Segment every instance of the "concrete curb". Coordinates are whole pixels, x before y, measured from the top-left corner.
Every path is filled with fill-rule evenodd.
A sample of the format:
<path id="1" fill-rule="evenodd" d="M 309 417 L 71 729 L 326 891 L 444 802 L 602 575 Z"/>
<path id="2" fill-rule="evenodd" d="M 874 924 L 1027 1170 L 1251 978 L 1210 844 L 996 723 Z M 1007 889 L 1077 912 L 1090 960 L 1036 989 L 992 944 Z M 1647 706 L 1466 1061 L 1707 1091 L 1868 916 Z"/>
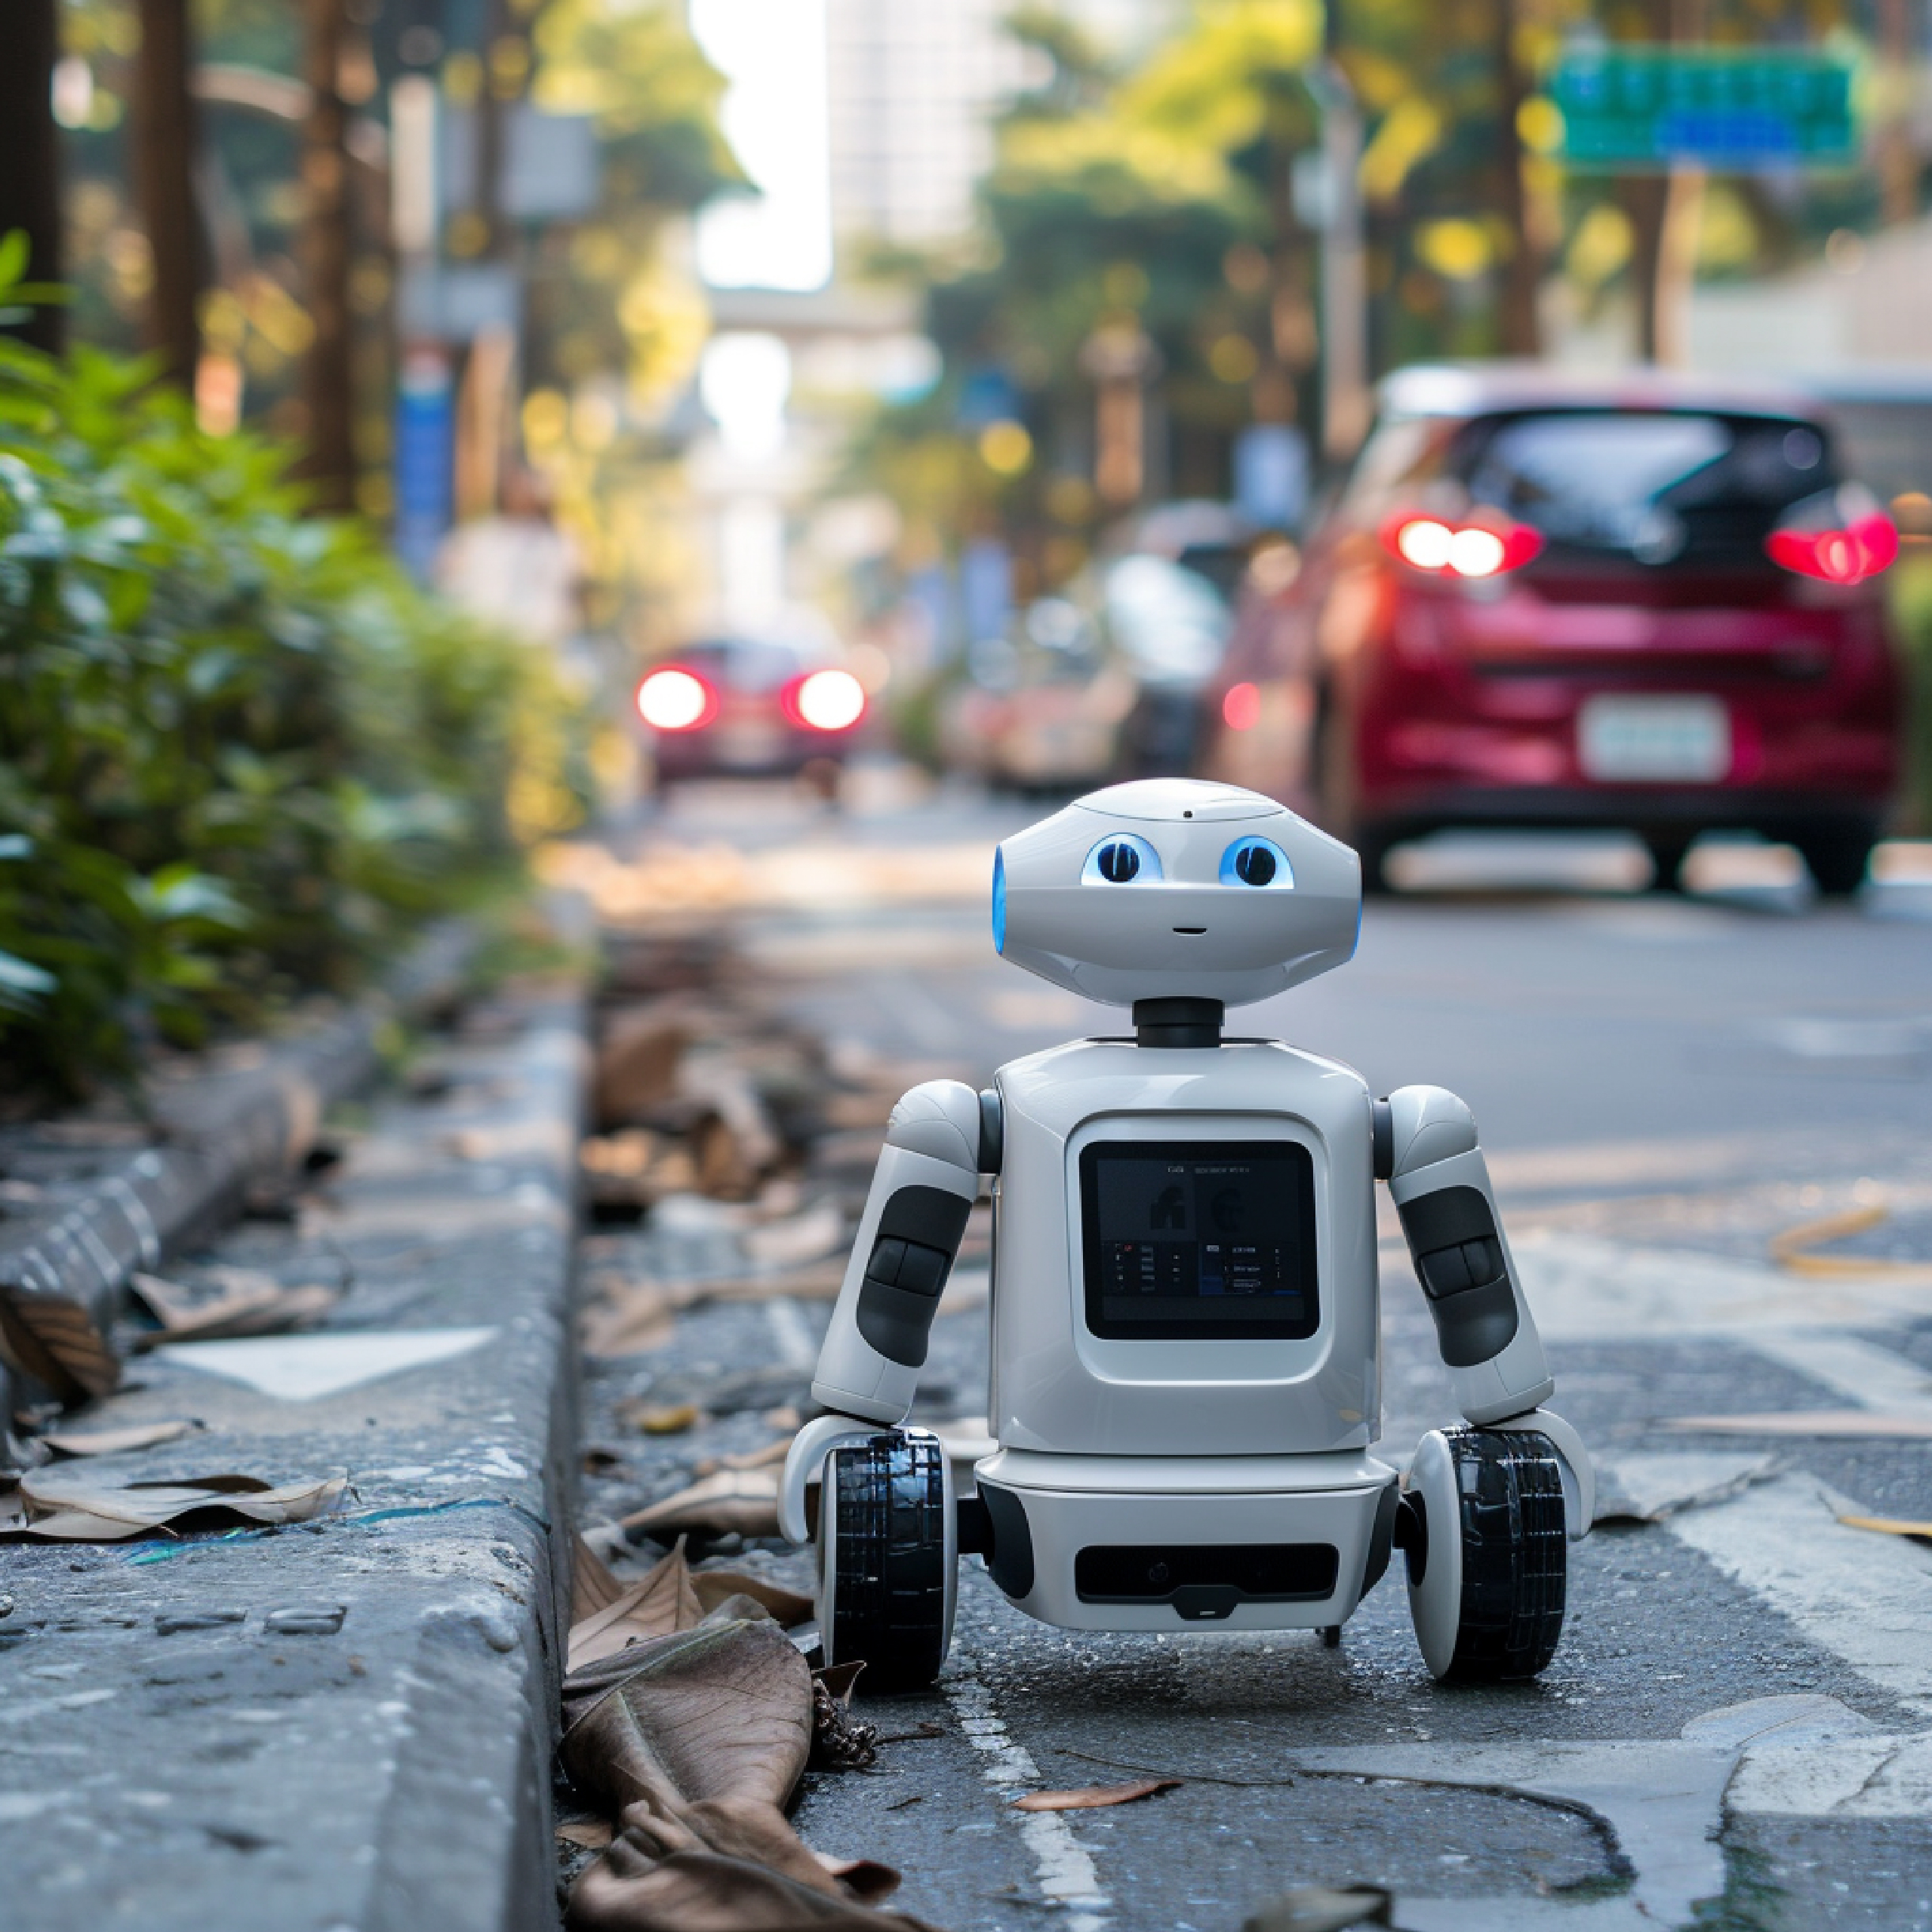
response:
<path id="1" fill-rule="evenodd" d="M 14 1609 L 0 1629 L 0 1854 L 11 1906 L 38 1932 L 257 1932 L 264 1925 L 315 1927 L 316 1932 L 543 1932 L 558 1922 L 549 1774 L 568 1610 L 576 1366 L 571 1318 L 578 1139 L 589 1079 L 588 1014 L 581 992 L 509 995 L 436 1052 L 450 1084 L 433 1100 L 384 1097 L 331 1185 L 328 1228 L 281 1232 L 250 1223 L 217 1245 L 223 1258 L 297 1269 L 320 1238 L 354 1261 L 356 1284 L 318 1336 L 289 1338 L 288 1352 L 452 1333 L 448 1357 L 309 1395 L 235 1378 L 254 1343 L 162 1347 L 143 1359 L 141 1377 L 88 1417 L 100 1427 L 192 1414 L 204 1427 L 179 1442 L 90 1465 L 110 1481 L 182 1480 L 197 1470 L 237 1469 L 280 1481 L 346 1469 L 351 1488 L 340 1514 L 268 1533 L 115 1546 L 14 1545 L 4 1555 Z M 336 1629 L 288 1635 L 288 1612 L 340 1606 Z"/>
<path id="2" fill-rule="evenodd" d="M 255 1181 L 286 1172 L 307 1153 L 327 1109 L 366 1086 L 379 1072 L 380 1034 L 388 1023 L 431 1011 L 454 997 L 475 945 L 475 932 L 464 921 L 449 921 L 433 929 L 380 989 L 314 1031 L 269 1045 L 256 1062 L 156 1088 L 150 1097 L 165 1139 L 155 1144 L 110 1151 L 76 1186 L 60 1189 L 51 1214 L 0 1229 L 0 1352 L 20 1374 L 66 1402 L 106 1394 L 118 1383 L 119 1367 L 107 1336 L 131 1274 L 156 1266 L 168 1251 L 225 1219 Z M 0 1424 L 13 1410 L 0 1360 Z"/>

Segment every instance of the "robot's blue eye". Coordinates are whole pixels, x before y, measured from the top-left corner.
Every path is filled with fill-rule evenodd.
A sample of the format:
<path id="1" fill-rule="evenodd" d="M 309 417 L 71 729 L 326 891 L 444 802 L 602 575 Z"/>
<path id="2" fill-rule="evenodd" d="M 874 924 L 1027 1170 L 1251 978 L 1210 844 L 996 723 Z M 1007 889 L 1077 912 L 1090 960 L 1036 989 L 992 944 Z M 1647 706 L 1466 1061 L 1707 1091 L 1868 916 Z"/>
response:
<path id="1" fill-rule="evenodd" d="M 1007 923 L 1007 891 L 1003 851 L 996 848 L 992 893 L 992 925 L 996 952 L 1003 955 Z"/>
<path id="2" fill-rule="evenodd" d="M 1220 884 L 1256 888 L 1291 888 L 1294 884 L 1292 869 L 1285 852 L 1271 840 L 1250 836 L 1231 844 L 1223 856 L 1219 875 Z"/>
<path id="3" fill-rule="evenodd" d="M 1121 884 L 1158 881 L 1164 875 L 1159 855 L 1146 840 L 1131 834 L 1118 833 L 1109 835 L 1090 850 L 1081 875 L 1081 883 Z"/>

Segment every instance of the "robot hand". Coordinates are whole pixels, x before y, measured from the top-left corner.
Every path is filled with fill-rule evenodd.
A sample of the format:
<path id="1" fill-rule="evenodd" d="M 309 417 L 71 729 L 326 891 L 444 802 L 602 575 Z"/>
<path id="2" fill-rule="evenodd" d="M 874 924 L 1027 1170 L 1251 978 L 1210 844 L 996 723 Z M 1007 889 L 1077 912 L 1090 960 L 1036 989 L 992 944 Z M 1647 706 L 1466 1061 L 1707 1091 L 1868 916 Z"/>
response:
<path id="1" fill-rule="evenodd" d="M 935 1081 L 914 1088 L 896 1106 L 840 1292 L 819 1357 L 811 1394 L 825 1407 L 876 1424 L 897 1424 L 909 1413 L 940 1294 L 958 1250 L 982 1174 L 998 1171 L 1001 1119 L 997 1093 L 978 1094 L 958 1081 Z"/>
<path id="2" fill-rule="evenodd" d="M 1457 1096 L 1437 1087 L 1401 1088 L 1377 1106 L 1377 1171 L 1388 1181 L 1436 1327 L 1441 1359 L 1450 1367 L 1458 1405 L 1473 1424 L 1494 1424 L 1533 1409 L 1553 1393 L 1554 1384 L 1496 1211 L 1491 1184 L 1471 1111 Z"/>

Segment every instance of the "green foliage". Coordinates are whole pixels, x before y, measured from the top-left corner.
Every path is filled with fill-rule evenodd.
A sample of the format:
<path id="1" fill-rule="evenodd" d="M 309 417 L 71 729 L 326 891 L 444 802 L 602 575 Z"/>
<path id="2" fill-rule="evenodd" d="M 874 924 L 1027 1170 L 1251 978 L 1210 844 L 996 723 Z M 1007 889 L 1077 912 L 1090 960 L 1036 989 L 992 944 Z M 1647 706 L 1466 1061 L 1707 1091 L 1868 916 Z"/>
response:
<path id="1" fill-rule="evenodd" d="M 561 819 L 555 724 L 561 700 L 537 654 L 416 592 L 359 525 L 304 518 L 281 449 L 254 437 L 207 438 L 179 395 L 152 386 L 150 367 L 83 349 L 62 364 L 0 340 L 0 1089 L 72 1094 L 127 1069 L 150 1041 L 192 1044 L 214 1026 L 257 1021 L 274 1001 L 301 988 L 342 988 L 408 921 L 445 904 L 463 878 L 512 851 L 518 801 L 525 820 Z"/>

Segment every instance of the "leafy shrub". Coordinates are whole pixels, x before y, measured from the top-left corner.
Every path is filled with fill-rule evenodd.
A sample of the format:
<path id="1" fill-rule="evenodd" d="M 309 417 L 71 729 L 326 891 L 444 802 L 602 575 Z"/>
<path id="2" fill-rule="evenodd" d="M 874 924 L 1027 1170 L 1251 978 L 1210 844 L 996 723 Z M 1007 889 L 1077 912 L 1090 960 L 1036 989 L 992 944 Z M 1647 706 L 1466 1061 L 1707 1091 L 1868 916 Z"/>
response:
<path id="1" fill-rule="evenodd" d="M 194 1044 L 213 1026 L 257 1023 L 274 1001 L 301 989 L 343 989 L 405 928 L 513 854 L 519 832 L 552 829 L 567 817 L 561 694 L 546 656 L 417 592 L 359 525 L 303 518 L 283 449 L 251 435 L 208 438 L 180 395 L 154 386 L 151 368 L 81 349 L 60 364 L 0 338 L 0 1091 L 72 1094 L 128 1068 L 149 1041 Z M 19 264 L 0 243 L 0 306 Z"/>

